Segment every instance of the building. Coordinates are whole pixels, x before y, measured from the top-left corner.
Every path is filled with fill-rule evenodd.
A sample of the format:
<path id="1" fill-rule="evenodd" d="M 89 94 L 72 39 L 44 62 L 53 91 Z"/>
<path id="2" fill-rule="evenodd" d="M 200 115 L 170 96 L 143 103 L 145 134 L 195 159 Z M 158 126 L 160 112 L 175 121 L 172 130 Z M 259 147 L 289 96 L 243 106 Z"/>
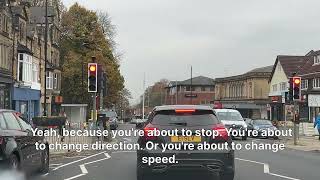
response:
<path id="1" fill-rule="evenodd" d="M 215 104 L 220 104 L 219 106 L 223 108 L 230 108 L 239 110 L 243 117 L 250 118 L 268 118 L 267 107 L 268 102 L 269 85 L 268 81 L 270 77 L 273 66 L 268 66 L 266 67 L 258 68 L 248 72 L 241 75 L 234 76 L 221 78 L 216 78 L 216 100 Z"/>
<path id="2" fill-rule="evenodd" d="M 14 49 L 13 56 L 14 54 L 13 67 L 14 85 L 12 89 L 12 105 L 13 109 L 23 114 L 26 119 L 30 119 L 41 114 L 40 109 L 41 86 L 39 77 L 40 65 L 40 61 L 33 57 L 33 44 L 30 44 L 33 38 L 29 35 L 27 26 L 28 28 L 30 21 L 30 3 L 26 1 L 16 1 L 11 4 L 13 19 L 13 24 L 14 32 L 13 30 L 14 40 Z"/>
<path id="3" fill-rule="evenodd" d="M 46 73 L 46 92 L 47 116 L 58 115 L 61 109 L 61 105 L 64 101 L 60 95 L 61 85 L 61 77 L 60 54 L 59 48 L 60 32 L 60 9 L 56 6 L 50 2 L 50 6 L 48 8 L 48 19 L 49 23 L 48 34 L 48 51 Z M 44 110 L 44 99 L 45 86 L 44 88 L 45 66 L 45 43 L 44 39 L 45 33 L 45 6 L 38 6 L 36 7 L 31 7 L 30 10 L 31 14 L 30 31 L 29 33 L 38 34 L 39 38 L 35 37 L 32 41 L 35 46 L 33 50 L 35 58 L 40 60 L 40 70 L 41 92 L 41 112 L 45 111 Z"/>
<path id="4" fill-rule="evenodd" d="M 45 7 L 41 5 L 33 7 L 31 1 L 17 0 L 0 0 L 0 7 L 0 71 L 0 108 L 10 108 L 15 110 L 21 112 L 26 119 L 30 119 L 44 114 L 44 93 L 46 88 L 47 115 L 58 115 L 62 102 L 62 98 L 60 95 L 61 82 L 60 55 L 59 49 L 60 29 L 60 9 L 51 0 L 48 9 L 48 17 L 49 21 L 48 34 L 48 56 L 47 67 L 45 67 Z M 44 86 L 46 80 L 46 87 Z"/>
<path id="5" fill-rule="evenodd" d="M 214 102 L 215 98 L 215 80 L 207 77 L 202 76 L 198 76 L 191 79 L 190 79 L 183 81 L 171 81 L 167 87 L 166 88 L 165 100 L 165 104 L 171 105 L 176 104 L 211 104 Z"/>
<path id="6" fill-rule="evenodd" d="M 12 65 L 13 43 L 12 26 L 12 22 L 11 9 L 9 5 L 9 1 L 7 0 L 0 0 L 0 109 L 10 109 L 11 107 L 11 89 L 13 80 L 12 71 Z"/>
<path id="7" fill-rule="evenodd" d="M 281 120 L 279 121 L 292 120 L 293 118 L 293 106 L 288 97 L 289 80 L 293 75 L 293 73 L 302 78 L 301 85 L 301 100 L 302 101 L 298 102 L 300 115 L 300 120 L 307 122 L 313 122 L 315 117 L 320 111 L 320 51 L 311 51 L 304 56 L 278 56 L 275 63 L 270 80 L 270 91 L 269 98 L 270 96 L 271 116 L 272 120 Z"/>

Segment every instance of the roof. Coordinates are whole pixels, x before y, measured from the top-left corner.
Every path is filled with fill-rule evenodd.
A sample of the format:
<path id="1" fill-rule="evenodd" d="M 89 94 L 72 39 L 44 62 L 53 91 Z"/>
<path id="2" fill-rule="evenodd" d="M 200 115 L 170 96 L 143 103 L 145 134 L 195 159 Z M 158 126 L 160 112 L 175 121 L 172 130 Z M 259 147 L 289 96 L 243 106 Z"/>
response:
<path id="1" fill-rule="evenodd" d="M 213 110 L 210 106 L 198 105 L 165 105 L 163 106 L 159 106 L 155 107 L 155 111 L 173 110 L 178 109 L 189 109 L 204 110 Z"/>
<path id="2" fill-rule="evenodd" d="M 265 72 L 268 73 L 272 72 L 273 66 L 274 65 L 269 65 L 271 66 L 259 67 L 261 68 L 256 68 L 246 73 L 258 73 L 263 72 L 261 73 Z"/>
<path id="3" fill-rule="evenodd" d="M 213 86 L 215 85 L 215 81 L 214 79 L 203 76 L 198 76 L 193 78 L 192 79 L 192 85 L 195 86 Z M 172 86 L 181 85 L 185 86 L 187 85 L 191 85 L 191 79 L 191 78 L 184 81 L 172 81 L 169 83 L 169 87 L 171 84 Z"/>
<path id="4" fill-rule="evenodd" d="M 217 78 L 216 81 L 219 82 L 233 80 L 235 80 L 247 77 L 260 77 L 269 78 L 271 71 L 272 73 L 273 65 L 269 65 L 271 66 L 268 66 L 256 68 L 243 74 L 234 76 L 225 77 L 221 78 Z"/>
<path id="5" fill-rule="evenodd" d="M 272 78 L 275 71 L 275 69 L 277 66 L 278 62 L 280 63 L 285 74 L 288 77 L 292 76 L 293 73 L 296 73 L 301 70 L 301 68 L 304 62 L 303 58 L 306 56 L 298 56 L 282 55 L 278 55 L 275 62 L 269 81 L 271 81 Z"/>

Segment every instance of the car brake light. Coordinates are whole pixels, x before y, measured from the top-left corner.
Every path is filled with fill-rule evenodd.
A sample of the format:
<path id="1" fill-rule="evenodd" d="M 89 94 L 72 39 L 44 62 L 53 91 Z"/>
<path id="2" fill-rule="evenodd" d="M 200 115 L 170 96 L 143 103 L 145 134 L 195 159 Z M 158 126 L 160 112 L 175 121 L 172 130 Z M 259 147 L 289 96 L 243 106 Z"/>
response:
<path id="1" fill-rule="evenodd" d="M 2 145 L 4 141 L 4 138 L 2 137 L 0 137 L 0 145 Z"/>
<path id="2" fill-rule="evenodd" d="M 195 111 L 195 109 L 176 109 L 175 112 L 178 113 L 194 113 Z"/>
<path id="3" fill-rule="evenodd" d="M 145 140 L 155 140 L 156 138 L 156 136 L 152 136 L 148 135 L 150 131 L 154 131 L 159 130 L 155 127 L 154 127 L 150 124 L 148 124 L 144 129 L 144 136 Z"/>
<path id="4" fill-rule="evenodd" d="M 228 132 L 227 131 L 224 125 L 222 124 L 216 124 L 213 128 L 213 130 L 217 132 L 219 135 L 215 137 L 213 137 L 217 140 L 223 140 L 227 141 L 229 138 Z"/>

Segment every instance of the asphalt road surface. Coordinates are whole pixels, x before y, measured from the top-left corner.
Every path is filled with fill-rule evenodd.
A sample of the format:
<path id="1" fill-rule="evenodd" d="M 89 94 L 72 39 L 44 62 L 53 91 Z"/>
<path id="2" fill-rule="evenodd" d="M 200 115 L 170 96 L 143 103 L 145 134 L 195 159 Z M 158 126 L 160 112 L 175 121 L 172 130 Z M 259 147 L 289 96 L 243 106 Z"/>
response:
<path id="1" fill-rule="evenodd" d="M 260 151 L 262 150 L 241 150 L 236 152 L 236 171 L 235 180 L 320 180 L 320 173 L 319 169 L 320 165 L 320 153 L 310 153 L 287 149 L 286 150 L 274 153 L 268 150 Z M 119 151 L 106 151 L 84 156 L 77 156 L 70 158 L 62 158 L 51 162 L 49 174 L 43 175 L 38 175 L 29 178 L 33 180 L 89 180 L 136 180 L 136 152 L 132 151 L 127 151 L 123 152 Z M 201 177 L 197 174 L 181 174 L 180 172 L 179 176 L 175 175 L 163 175 L 153 179 L 164 179 L 168 180 L 179 179 L 198 179 Z M 272 141 L 268 140 L 252 139 L 250 137 L 248 141 L 237 141 L 235 142 L 243 144 L 252 141 L 267 143 Z M 136 137 L 119 138 L 118 141 L 123 141 L 132 142 L 136 141 Z M 128 124 L 124 124 L 119 127 L 121 129 L 130 129 L 135 126 Z M 203 179 L 220 179 L 214 176 L 203 176 Z"/>

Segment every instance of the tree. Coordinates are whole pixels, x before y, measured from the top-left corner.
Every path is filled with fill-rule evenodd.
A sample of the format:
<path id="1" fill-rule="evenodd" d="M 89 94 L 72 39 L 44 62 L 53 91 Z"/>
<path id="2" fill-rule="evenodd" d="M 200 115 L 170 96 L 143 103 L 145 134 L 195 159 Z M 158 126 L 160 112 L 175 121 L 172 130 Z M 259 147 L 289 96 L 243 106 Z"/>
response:
<path id="1" fill-rule="evenodd" d="M 163 105 L 166 91 L 165 87 L 166 89 L 167 85 L 168 87 L 169 81 L 165 79 L 161 79 L 161 80 L 155 83 L 152 86 L 148 87 L 144 93 L 145 93 L 145 106 L 152 107 Z M 142 97 L 141 100 L 138 105 L 139 106 L 141 107 L 142 105 L 142 99 L 143 101 Z"/>
<path id="2" fill-rule="evenodd" d="M 97 62 L 107 74 L 107 95 L 104 99 L 105 106 L 110 107 L 118 102 L 121 97 L 121 93 L 124 88 L 124 79 L 120 72 L 120 67 L 118 59 L 115 56 L 109 40 L 106 36 L 104 32 L 108 27 L 101 24 L 96 12 L 88 10 L 77 3 L 70 7 L 68 11 L 63 12 L 62 16 L 61 41 L 61 62 L 63 63 L 62 74 L 62 93 L 65 99 L 66 103 L 86 103 L 90 102 L 91 96 L 87 91 L 87 81 L 86 83 L 87 75 L 87 63 L 91 62 L 91 57 L 95 56 Z M 81 80 L 84 74 L 84 81 Z"/>

